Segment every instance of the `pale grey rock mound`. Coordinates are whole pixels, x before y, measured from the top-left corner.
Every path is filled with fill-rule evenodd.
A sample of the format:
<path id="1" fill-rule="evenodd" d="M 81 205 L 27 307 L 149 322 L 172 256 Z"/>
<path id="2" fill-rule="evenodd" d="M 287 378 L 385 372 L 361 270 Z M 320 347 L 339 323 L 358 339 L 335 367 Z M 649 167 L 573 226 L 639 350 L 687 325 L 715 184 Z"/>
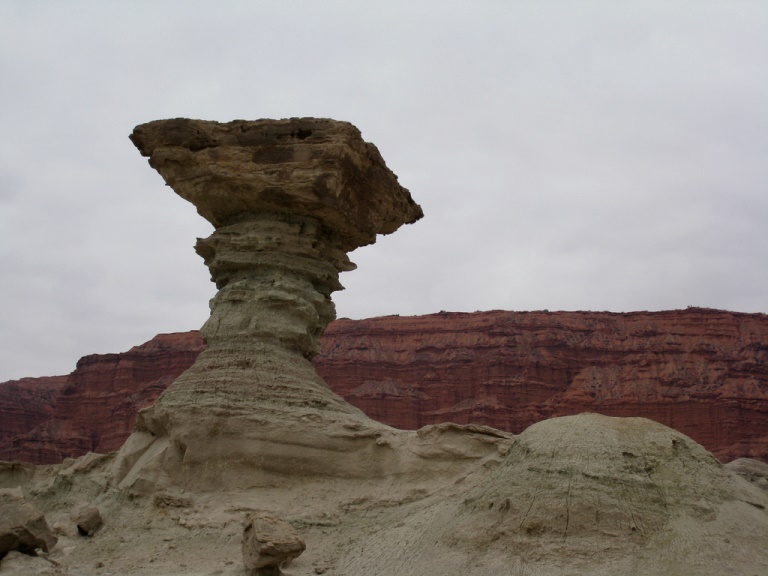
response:
<path id="1" fill-rule="evenodd" d="M 247 573 L 256 576 L 278 576 L 282 573 L 280 568 L 289 565 L 291 561 L 299 556 L 306 548 L 305 542 L 291 525 L 286 521 L 262 512 L 254 512 L 249 514 L 244 526 L 242 547 L 244 564 Z"/>
<path id="2" fill-rule="evenodd" d="M 748 458 L 739 458 L 726 464 L 725 467 L 732 472 L 737 474 L 768 493 L 768 464 L 760 461 Z"/>
<path id="3" fill-rule="evenodd" d="M 11 551 L 2 559 L 0 567 L 0 573 L 3 576 L 70 576 L 70 573 L 48 560 L 42 557 L 35 557 L 15 551 Z"/>
<path id="4" fill-rule="evenodd" d="M 480 474 L 427 503 L 414 506 L 401 521 L 381 531 L 375 543 L 362 542 L 351 550 L 339 567 L 341 573 L 365 572 L 364 564 L 355 558 L 364 558 L 368 566 L 384 566 L 394 563 L 407 569 L 377 572 L 381 574 L 424 574 L 437 555 L 446 561 L 440 574 L 545 574 L 549 576 L 627 574 L 652 576 L 690 574 L 704 575 L 768 573 L 768 495 L 727 471 L 710 453 L 689 438 L 665 426 L 640 418 L 615 418 L 592 414 L 551 419 L 535 424 L 519 435 L 501 464 Z"/>

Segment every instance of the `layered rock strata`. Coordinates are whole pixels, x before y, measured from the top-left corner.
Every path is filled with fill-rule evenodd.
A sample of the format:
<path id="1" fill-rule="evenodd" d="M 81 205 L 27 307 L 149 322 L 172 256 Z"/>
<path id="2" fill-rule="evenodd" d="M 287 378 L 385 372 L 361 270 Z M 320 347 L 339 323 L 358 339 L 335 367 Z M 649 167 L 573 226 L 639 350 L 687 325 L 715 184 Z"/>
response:
<path id="1" fill-rule="evenodd" d="M 172 482 L 177 485 L 258 482 L 272 474 L 369 474 L 368 462 L 359 452 L 376 451 L 376 439 L 386 430 L 330 391 L 309 360 L 318 352 L 321 333 L 336 314 L 330 295 L 341 287 L 337 274 L 354 268 L 346 253 L 423 216 L 421 210 L 383 161 L 374 146 L 363 141 L 357 129 L 348 123 L 314 119 L 220 123 L 178 119 L 147 123 L 136 128 L 130 138 L 172 189 L 197 207 L 199 213 L 217 228 L 208 239 L 199 239 L 195 248 L 204 260 L 219 291 L 211 302 L 211 316 L 200 331 L 207 346 L 194 363 L 152 406 L 138 415 L 135 431 L 121 451 L 115 474 L 128 484 Z M 253 475 L 243 475 L 243 467 L 251 467 Z"/>
<path id="2" fill-rule="evenodd" d="M 107 453 L 119 449 L 133 428 L 138 410 L 150 406 L 168 386 L 191 365 L 205 347 L 198 332 L 161 334 L 123 353 L 90 355 L 80 359 L 74 371 L 68 376 L 27 379 L 0 384 L 0 459 L 11 460 L 17 459 L 38 464 L 57 463 L 68 457 L 77 457 L 89 452 Z"/>
<path id="3" fill-rule="evenodd" d="M 312 363 L 333 390 L 372 418 L 403 430 L 446 421 L 481 424 L 516 433 L 547 417 L 588 411 L 617 416 L 644 416 L 688 434 L 725 462 L 742 456 L 768 461 L 768 315 L 691 308 L 677 311 L 617 313 L 597 312 L 508 312 L 445 313 L 414 317 L 388 317 L 332 321 L 319 343 L 321 350 Z M 198 332 L 161 335 L 125 353 L 84 357 L 70 376 L 0 383 L 0 456 L 38 463 L 53 463 L 91 451 L 115 451 L 132 431 L 136 411 L 151 404 L 176 376 L 192 365 L 204 345 Z"/>
<path id="4" fill-rule="evenodd" d="M 316 363 L 319 372 L 340 395 L 375 419 L 400 428 L 413 429 L 436 422 L 479 423 L 518 434 L 536 422 L 555 416 L 594 411 L 613 416 L 644 416 L 687 434 L 726 462 L 739 456 L 768 460 L 768 315 L 691 308 L 677 311 L 617 313 L 601 312 L 505 312 L 447 313 L 410 317 L 384 317 L 356 321 L 342 319 L 329 326 Z"/>
<path id="5" fill-rule="evenodd" d="M 17 459 L 37 463 L 50 463 L 58 461 L 56 452 L 64 439 L 59 435 L 51 432 L 48 427 L 57 420 L 55 410 L 56 404 L 69 377 L 63 376 L 27 378 L 0 383 L 0 460 L 13 460 Z M 41 446 L 29 446 L 22 439 L 30 432 L 45 440 Z M 118 398 L 113 398 L 113 402 L 118 402 Z"/>
<path id="6" fill-rule="evenodd" d="M 639 576 L 676 576 L 686 574 L 761 574 L 768 571 L 768 515 L 765 511 L 768 499 L 762 490 L 734 476 L 703 448 L 682 434 L 643 418 L 618 418 L 591 414 L 549 419 L 531 426 L 519 436 L 499 465 L 438 493 L 435 498 L 407 506 L 385 524 L 377 526 L 375 537 L 356 539 L 333 571 L 342 574 L 366 573 L 372 565 L 381 574 L 430 574 L 439 558 L 440 574 L 538 574 L 551 576 L 632 574 Z"/>

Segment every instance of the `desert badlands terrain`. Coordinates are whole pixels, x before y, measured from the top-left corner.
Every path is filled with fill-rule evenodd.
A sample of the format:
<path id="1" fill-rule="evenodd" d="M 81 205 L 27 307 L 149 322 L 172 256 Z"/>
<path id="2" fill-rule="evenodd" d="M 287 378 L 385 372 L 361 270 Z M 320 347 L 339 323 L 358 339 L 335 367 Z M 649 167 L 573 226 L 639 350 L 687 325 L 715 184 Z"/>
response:
<path id="1" fill-rule="evenodd" d="M 400 430 L 372 419 L 328 388 L 311 361 L 321 350 L 321 335 L 335 316 L 331 293 L 340 288 L 338 273 L 354 268 L 346 253 L 422 218 L 422 212 L 373 147 L 349 123 L 307 118 L 221 123 L 181 119 L 151 122 L 137 127 L 130 138 L 172 189 L 215 226 L 214 234 L 195 245 L 218 289 L 201 334 L 206 347 L 151 406 L 139 412 L 132 433 L 115 453 L 92 453 L 57 464 L 0 463 L 0 545 L 23 541 L 1 559 L 0 575 L 244 575 L 249 574 L 326 575 L 677 575 L 768 575 L 768 496 L 764 462 L 745 459 L 726 465 L 689 436 L 648 419 L 583 413 L 546 419 L 513 434 L 477 422 L 428 424 L 416 430 Z M 585 399 L 598 380 L 583 383 Z"/>

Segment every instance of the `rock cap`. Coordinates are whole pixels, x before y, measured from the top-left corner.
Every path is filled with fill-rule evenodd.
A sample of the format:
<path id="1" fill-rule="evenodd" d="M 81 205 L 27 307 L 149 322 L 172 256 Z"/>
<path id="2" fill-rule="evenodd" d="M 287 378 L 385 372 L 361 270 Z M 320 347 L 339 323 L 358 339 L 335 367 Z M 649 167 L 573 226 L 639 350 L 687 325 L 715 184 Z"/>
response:
<path id="1" fill-rule="evenodd" d="M 373 243 L 377 234 L 390 234 L 406 223 L 412 223 L 424 216 L 420 206 L 414 202 L 409 192 L 398 183 L 397 176 L 388 169 L 377 148 L 363 140 L 358 129 L 350 123 L 328 119 L 296 118 L 277 120 L 236 120 L 226 123 L 178 118 L 150 122 L 136 127 L 130 137 L 141 153 L 178 194 L 195 205 L 199 213 L 217 228 L 247 219 L 249 214 L 275 212 L 314 217 L 339 235 L 346 250 Z"/>

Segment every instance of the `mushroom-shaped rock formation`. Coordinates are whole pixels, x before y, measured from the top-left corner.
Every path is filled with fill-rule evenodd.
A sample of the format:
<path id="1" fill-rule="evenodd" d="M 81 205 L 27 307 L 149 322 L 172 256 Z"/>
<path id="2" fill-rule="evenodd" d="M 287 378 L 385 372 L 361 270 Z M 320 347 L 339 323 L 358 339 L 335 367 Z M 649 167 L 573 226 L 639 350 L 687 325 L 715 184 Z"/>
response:
<path id="1" fill-rule="evenodd" d="M 388 168 L 374 145 L 364 142 L 358 130 L 349 123 L 309 118 L 303 119 L 218 122 L 181 119 L 155 121 L 137 127 L 130 138 L 172 189 L 197 207 L 199 213 L 214 225 L 215 231 L 208 239 L 199 239 L 195 249 L 204 259 L 219 290 L 211 302 L 211 316 L 200 331 L 208 345 L 195 364 L 169 387 L 154 406 L 139 414 L 136 429 L 118 457 L 117 476 L 132 485 L 137 482 L 136 470 L 153 485 L 168 479 L 183 485 L 241 485 L 244 467 L 253 469 L 246 482 L 255 483 L 269 473 L 368 475 L 374 463 L 360 456 L 360 450 L 375 450 L 377 438 L 387 427 L 372 421 L 333 393 L 316 373 L 309 359 L 318 351 L 318 339 L 336 312 L 330 294 L 340 289 L 339 272 L 354 269 L 346 253 L 423 216 L 422 211 Z"/>

